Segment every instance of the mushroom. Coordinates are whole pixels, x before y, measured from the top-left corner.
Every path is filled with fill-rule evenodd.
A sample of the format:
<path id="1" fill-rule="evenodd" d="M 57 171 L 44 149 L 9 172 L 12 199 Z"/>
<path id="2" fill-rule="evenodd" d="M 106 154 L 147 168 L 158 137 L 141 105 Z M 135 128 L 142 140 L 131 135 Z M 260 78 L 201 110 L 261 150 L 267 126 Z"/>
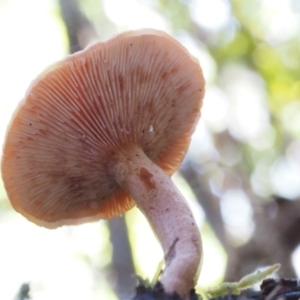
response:
<path id="1" fill-rule="evenodd" d="M 122 33 L 105 42 L 99 42 L 78 53 L 69 56 L 40 75 L 31 85 L 13 117 L 8 130 L 3 150 L 2 175 L 7 194 L 14 209 L 36 224 L 49 228 L 110 218 L 121 214 L 137 205 L 149 222 L 162 246 L 165 257 L 165 267 L 160 280 L 166 293 L 176 293 L 187 299 L 197 280 L 202 253 L 200 234 L 190 208 L 169 177 L 178 169 L 189 145 L 190 139 L 199 118 L 204 92 L 204 79 L 198 61 L 178 42 L 163 32 L 149 29 Z"/>

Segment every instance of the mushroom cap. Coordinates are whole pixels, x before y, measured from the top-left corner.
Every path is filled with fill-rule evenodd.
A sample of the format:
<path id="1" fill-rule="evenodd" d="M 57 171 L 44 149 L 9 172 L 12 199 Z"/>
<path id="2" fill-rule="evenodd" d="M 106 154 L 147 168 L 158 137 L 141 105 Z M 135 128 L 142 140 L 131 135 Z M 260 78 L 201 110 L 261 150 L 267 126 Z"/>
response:
<path id="1" fill-rule="evenodd" d="M 2 167 L 2 175 L 7 194 L 13 207 L 27 218 L 41 226 L 52 228 L 68 224 L 75 224 L 118 216 L 134 206 L 134 202 L 109 174 L 108 162 L 114 153 L 130 147 L 140 147 L 148 157 L 169 175 L 178 169 L 188 147 L 191 135 L 200 116 L 200 110 L 204 93 L 204 81 L 201 69 L 197 60 L 191 56 L 183 46 L 164 32 L 153 30 L 141 30 L 122 33 L 105 42 L 98 42 L 79 52 L 70 56 L 48 69 L 33 82 L 14 115 L 8 129 L 3 150 Z"/>

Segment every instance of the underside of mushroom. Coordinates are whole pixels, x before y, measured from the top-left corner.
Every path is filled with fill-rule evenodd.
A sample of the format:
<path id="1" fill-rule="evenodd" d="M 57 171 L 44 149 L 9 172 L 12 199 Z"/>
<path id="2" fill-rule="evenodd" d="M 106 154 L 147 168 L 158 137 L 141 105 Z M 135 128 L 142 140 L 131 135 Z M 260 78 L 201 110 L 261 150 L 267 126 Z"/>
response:
<path id="1" fill-rule="evenodd" d="M 105 42 L 98 42 L 84 50 L 66 58 L 40 75 L 31 85 L 13 117 L 8 129 L 4 146 L 1 171 L 7 194 L 13 207 L 32 222 L 48 228 L 81 223 L 119 216 L 136 204 L 146 217 L 162 245 L 165 257 L 165 268 L 160 279 L 165 291 L 170 294 L 176 293 L 186 299 L 197 281 L 202 252 L 200 235 L 191 211 L 189 207 L 169 177 L 178 169 L 186 152 L 199 117 L 205 87 L 202 71 L 198 61 L 177 41 L 162 31 L 147 29 L 122 33 Z"/>

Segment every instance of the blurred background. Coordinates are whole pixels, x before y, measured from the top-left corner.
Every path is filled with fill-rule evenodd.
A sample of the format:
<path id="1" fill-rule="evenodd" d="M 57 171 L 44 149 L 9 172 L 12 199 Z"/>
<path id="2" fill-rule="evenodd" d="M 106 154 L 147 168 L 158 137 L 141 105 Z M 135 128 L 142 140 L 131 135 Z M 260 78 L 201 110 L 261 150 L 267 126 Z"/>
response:
<path id="1" fill-rule="evenodd" d="M 32 80 L 49 65 L 97 40 L 104 40 L 121 31 L 148 27 L 164 30 L 180 41 L 201 63 L 207 83 L 202 116 L 181 169 L 172 177 L 191 206 L 203 237 L 204 249 L 203 269 L 197 286 L 198 292 L 223 280 L 236 280 L 260 267 L 279 262 L 282 266 L 279 276 L 294 277 L 300 274 L 300 40 L 300 0 L 65 0 L 0 0 L 0 145 L 2 146 L 7 125 L 14 110 Z M 30 283 L 32 297 L 39 300 L 82 299 L 130 299 L 136 283 L 135 274 L 152 279 L 163 254 L 144 217 L 136 208 L 113 220 L 53 230 L 37 227 L 12 210 L 0 180 L 0 300 L 13 299 L 22 283 Z"/>

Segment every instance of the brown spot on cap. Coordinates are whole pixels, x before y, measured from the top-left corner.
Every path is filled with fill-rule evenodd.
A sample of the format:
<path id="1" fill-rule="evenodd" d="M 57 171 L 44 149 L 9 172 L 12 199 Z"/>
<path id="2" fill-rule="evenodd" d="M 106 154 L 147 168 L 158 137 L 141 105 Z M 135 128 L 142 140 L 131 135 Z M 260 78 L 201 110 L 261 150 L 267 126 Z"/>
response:
<path id="1" fill-rule="evenodd" d="M 154 30 L 142 30 L 123 33 L 105 42 L 99 42 L 82 51 L 68 57 L 46 71 L 34 81 L 11 121 L 3 149 L 2 176 L 8 196 L 14 208 L 31 220 L 46 227 L 55 227 L 67 224 L 74 224 L 116 216 L 133 207 L 134 202 L 118 185 L 107 171 L 107 161 L 125 145 L 133 144 L 143 149 L 147 156 L 170 176 L 178 168 L 188 147 L 191 135 L 199 118 L 204 90 L 204 81 L 201 69 L 196 59 L 192 57 L 182 45 L 165 33 Z M 141 175 L 149 188 L 153 188 L 153 183 L 145 172 L 141 170 Z"/>

